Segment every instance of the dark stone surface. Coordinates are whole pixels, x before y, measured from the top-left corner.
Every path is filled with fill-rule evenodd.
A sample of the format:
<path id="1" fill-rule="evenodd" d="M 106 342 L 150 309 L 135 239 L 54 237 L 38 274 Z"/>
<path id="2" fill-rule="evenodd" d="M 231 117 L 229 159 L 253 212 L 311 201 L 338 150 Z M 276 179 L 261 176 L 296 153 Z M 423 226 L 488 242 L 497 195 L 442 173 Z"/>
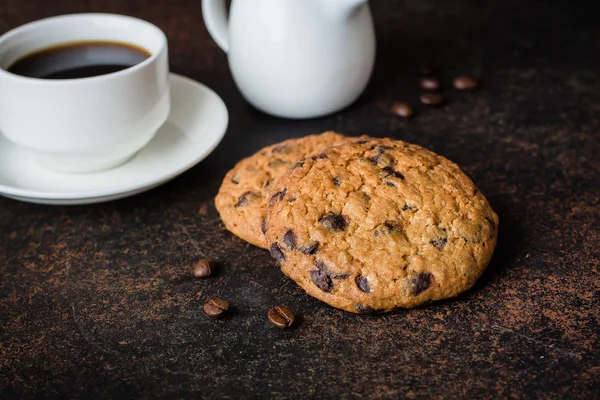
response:
<path id="1" fill-rule="evenodd" d="M 48 207 L 0 199 L 0 397 L 122 398 L 126 397 L 421 398 L 600 398 L 600 134 L 600 31 L 598 2 L 534 1 L 372 1 L 380 41 L 377 71 L 369 89 L 357 104 L 334 116 L 310 121 L 286 121 L 265 116 L 246 105 L 233 85 L 224 56 L 204 31 L 199 0 L 108 0 L 86 1 L 5 0 L 0 3 L 0 32 L 43 16 L 72 12 L 97 11 L 127 13 L 147 19 L 163 27 L 170 38 L 172 70 L 208 84 L 225 99 L 232 121 L 225 140 L 208 159 L 179 178 L 148 193 L 110 204 L 76 207 Z M 376 316 L 359 316 L 333 309 L 308 296 L 281 274 L 267 252 L 248 245 L 225 231 L 212 204 L 222 176 L 238 159 L 279 140 L 325 130 L 400 138 L 429 147 L 459 163 L 485 193 L 501 218 L 500 241 L 491 266 L 473 290 L 458 298 L 419 309 Z M 439 64 L 448 104 L 435 110 L 418 105 L 417 66 L 426 58 Z M 267 322 L 267 310 L 279 304 L 289 305 L 300 318 L 294 330 L 277 330 Z M 220 262 L 218 277 L 206 280 L 191 280 L 191 264 L 199 257 L 212 257 Z M 221 322 L 206 318 L 201 311 L 204 300 L 216 297 L 229 301 L 233 311 Z M 482 78 L 482 87 L 472 94 L 450 91 L 453 76 L 466 72 Z M 420 113 L 407 123 L 388 114 L 393 101 L 410 101 Z"/>

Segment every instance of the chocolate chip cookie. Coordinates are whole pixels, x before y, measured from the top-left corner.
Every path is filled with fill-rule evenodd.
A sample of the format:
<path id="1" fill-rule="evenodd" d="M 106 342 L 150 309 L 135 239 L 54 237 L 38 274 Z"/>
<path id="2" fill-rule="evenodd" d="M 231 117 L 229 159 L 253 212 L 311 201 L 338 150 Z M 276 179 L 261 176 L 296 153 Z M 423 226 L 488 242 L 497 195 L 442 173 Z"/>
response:
<path id="1" fill-rule="evenodd" d="M 226 175 L 215 199 L 215 205 L 227 229 L 237 236 L 259 247 L 267 248 L 264 236 L 265 227 L 264 221 L 270 190 L 276 179 L 283 175 L 299 160 L 314 153 L 319 153 L 329 147 L 341 144 L 350 139 L 342 135 L 334 132 L 323 133 L 289 140 L 266 147 L 248 158 L 242 160 L 230 171 Z"/>
<path id="2" fill-rule="evenodd" d="M 318 156 L 302 160 L 273 186 L 266 222 L 267 232 L 266 236 L 271 254 L 280 264 L 283 272 L 294 280 L 309 294 L 335 307 L 357 313 L 379 310 L 385 311 L 400 307 L 410 308 L 425 303 L 455 296 L 471 287 L 487 267 L 495 247 L 498 229 L 498 218 L 485 198 L 458 166 L 445 158 L 419 146 L 389 139 L 371 139 L 342 145 L 327 150 Z"/>

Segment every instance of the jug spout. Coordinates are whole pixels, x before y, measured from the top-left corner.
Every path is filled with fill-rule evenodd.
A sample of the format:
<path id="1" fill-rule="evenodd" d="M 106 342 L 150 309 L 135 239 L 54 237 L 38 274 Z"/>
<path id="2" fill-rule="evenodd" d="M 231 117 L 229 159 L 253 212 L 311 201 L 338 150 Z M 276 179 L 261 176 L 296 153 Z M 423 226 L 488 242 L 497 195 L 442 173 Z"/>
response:
<path id="1" fill-rule="evenodd" d="M 328 14 L 334 17 L 343 18 L 347 18 L 351 16 L 355 11 L 368 2 L 368 0 L 318 0 L 322 6 Z"/>

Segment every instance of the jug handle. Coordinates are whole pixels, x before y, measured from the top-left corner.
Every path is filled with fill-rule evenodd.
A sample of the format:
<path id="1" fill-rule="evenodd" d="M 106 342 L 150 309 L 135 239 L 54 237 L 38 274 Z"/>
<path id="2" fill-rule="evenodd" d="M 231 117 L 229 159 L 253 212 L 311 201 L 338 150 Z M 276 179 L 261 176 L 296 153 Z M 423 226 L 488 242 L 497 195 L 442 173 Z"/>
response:
<path id="1" fill-rule="evenodd" d="M 202 0 L 202 11 L 205 24 L 209 33 L 213 39 L 225 53 L 228 53 L 229 49 L 228 24 L 227 19 L 227 13 L 225 0 Z"/>

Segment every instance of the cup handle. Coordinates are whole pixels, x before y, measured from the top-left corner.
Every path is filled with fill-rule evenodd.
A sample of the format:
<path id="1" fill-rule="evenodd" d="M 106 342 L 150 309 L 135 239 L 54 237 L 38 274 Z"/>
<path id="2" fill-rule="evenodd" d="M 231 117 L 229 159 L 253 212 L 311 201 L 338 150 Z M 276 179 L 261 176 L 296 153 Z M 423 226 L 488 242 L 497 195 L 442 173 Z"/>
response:
<path id="1" fill-rule="evenodd" d="M 226 54 L 229 50 L 229 39 L 228 30 L 227 13 L 225 0 L 202 0 L 202 11 L 205 24 L 209 33 L 213 39 Z"/>

